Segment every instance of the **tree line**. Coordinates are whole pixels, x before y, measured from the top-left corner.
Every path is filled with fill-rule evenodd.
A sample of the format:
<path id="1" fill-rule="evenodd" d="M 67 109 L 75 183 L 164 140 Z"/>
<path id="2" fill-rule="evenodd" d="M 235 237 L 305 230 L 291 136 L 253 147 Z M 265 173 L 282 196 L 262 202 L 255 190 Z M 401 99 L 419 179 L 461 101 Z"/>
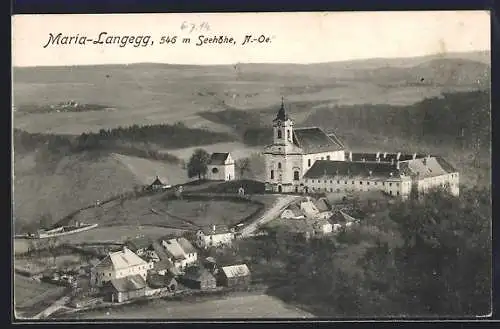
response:
<path id="1" fill-rule="evenodd" d="M 490 313 L 491 291 L 491 202 L 489 189 L 464 189 L 458 199 L 440 190 L 432 191 L 423 200 L 391 203 L 386 210 L 364 218 L 358 226 L 329 238 L 309 240 L 283 239 L 276 229 L 269 229 L 269 235 L 256 239 L 239 241 L 226 256 L 237 255 L 241 261 L 250 261 L 255 267 L 263 262 L 269 264 L 266 268 L 272 269 L 275 264 L 281 263 L 285 266 L 264 274 L 263 278 L 280 277 L 284 283 L 270 288 L 269 293 L 288 301 L 310 306 L 318 315 L 334 317 L 427 316 L 467 316 L 484 315 Z"/>

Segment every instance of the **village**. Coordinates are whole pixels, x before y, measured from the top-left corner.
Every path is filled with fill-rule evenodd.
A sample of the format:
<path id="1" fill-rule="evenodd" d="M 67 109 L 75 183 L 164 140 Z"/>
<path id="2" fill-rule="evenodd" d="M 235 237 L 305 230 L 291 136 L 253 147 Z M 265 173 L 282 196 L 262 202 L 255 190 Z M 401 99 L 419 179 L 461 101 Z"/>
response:
<path id="1" fill-rule="evenodd" d="M 38 304 L 44 306 L 26 317 L 45 318 L 55 314 L 66 314 L 104 307 L 111 307 L 146 299 L 161 298 L 262 289 L 264 280 L 251 259 L 241 261 L 241 257 L 228 257 L 228 250 L 240 239 L 256 239 L 278 227 L 287 227 L 277 238 L 289 241 L 300 239 L 308 240 L 334 236 L 359 224 L 364 218 L 360 218 L 354 203 L 365 202 L 383 210 L 385 204 L 418 196 L 435 187 L 446 187 L 454 195 L 458 195 L 458 172 L 440 156 L 380 152 L 372 153 L 355 153 L 348 151 L 335 135 L 328 135 L 318 128 L 295 128 L 282 103 L 273 124 L 274 142 L 263 150 L 266 161 L 266 182 L 243 181 L 236 176 L 235 162 L 230 153 L 212 153 L 202 170 L 204 179 L 197 182 L 171 186 L 157 176 L 151 184 L 139 191 L 107 200 L 98 200 L 92 205 L 73 214 L 51 229 L 28 233 L 25 238 L 31 246 L 24 256 L 16 259 L 15 271 L 25 279 L 41 284 L 54 284 L 61 287 L 56 300 L 41 298 Z M 72 235 L 85 231 L 90 233 L 100 226 L 112 228 L 117 216 L 107 219 L 99 210 L 122 206 L 128 200 L 146 200 L 139 207 L 148 210 L 148 215 L 135 215 L 137 235 L 124 241 L 110 241 L 106 244 L 81 243 L 77 245 L 59 241 L 64 237 L 71 240 Z M 142 233 L 141 227 L 152 217 L 162 217 L 173 223 L 177 221 L 182 231 L 155 238 Z M 159 200 L 163 203 L 196 202 L 203 205 L 192 217 L 172 214 L 172 209 L 153 205 Z M 223 214 L 209 215 L 207 209 L 218 202 L 230 215 L 229 202 L 241 205 L 240 217 L 224 221 L 219 219 Z M 52 259 L 49 266 L 36 265 L 39 259 Z"/>

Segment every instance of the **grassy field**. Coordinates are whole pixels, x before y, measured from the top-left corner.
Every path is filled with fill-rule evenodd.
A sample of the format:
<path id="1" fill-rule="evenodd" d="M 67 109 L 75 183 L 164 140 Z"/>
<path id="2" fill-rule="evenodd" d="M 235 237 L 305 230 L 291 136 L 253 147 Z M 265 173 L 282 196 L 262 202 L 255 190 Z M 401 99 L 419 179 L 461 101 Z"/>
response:
<path id="1" fill-rule="evenodd" d="M 306 101 L 341 104 L 390 103 L 398 104 L 414 102 L 437 93 L 444 89 L 477 88 L 477 81 L 483 78 L 482 74 L 488 71 L 488 66 L 480 62 L 466 62 L 450 57 L 445 64 L 437 63 L 430 58 L 408 59 L 403 65 L 396 60 L 378 60 L 378 62 L 358 61 L 350 63 L 329 63 L 313 65 L 274 65 L 248 64 L 233 66 L 191 66 L 156 64 L 118 65 L 38 68 L 15 68 L 13 97 L 15 106 L 27 104 L 52 104 L 73 100 L 79 103 L 94 103 L 109 107 L 114 110 L 82 113 L 53 113 L 15 114 L 14 126 L 32 132 L 78 133 L 134 124 L 174 123 L 181 120 L 191 127 L 204 127 L 217 132 L 228 128 L 196 116 L 197 112 L 225 110 L 229 107 L 247 111 L 272 106 L 279 106 L 280 96 L 285 96 L 288 102 Z M 428 77 L 431 72 L 433 76 L 456 76 L 462 79 L 447 79 L 448 86 L 436 84 L 431 86 L 410 84 L 419 77 Z M 463 58 L 470 58 L 470 54 L 462 54 Z"/>
<path id="2" fill-rule="evenodd" d="M 101 225 L 144 225 L 145 228 L 149 225 L 163 227 L 170 229 L 192 230 L 198 228 L 190 223 L 197 225 L 228 224 L 233 224 L 238 222 L 255 212 L 259 209 L 257 205 L 241 202 L 237 202 L 217 199 L 197 200 L 165 200 L 165 194 L 155 194 L 157 195 L 145 196 L 135 199 L 125 200 L 122 204 L 119 200 L 103 205 L 103 207 L 91 208 L 83 211 L 74 218 L 74 220 L 79 220 L 89 223 L 97 223 Z M 94 229 L 87 234 L 93 234 Z"/>
<path id="3" fill-rule="evenodd" d="M 14 163 L 14 213 L 16 217 L 28 221 L 36 220 L 41 214 L 49 213 L 54 221 L 59 219 L 75 210 L 93 203 L 97 200 L 103 200 L 112 196 L 131 190 L 136 186 L 152 183 L 156 176 L 160 176 L 164 183 L 175 184 L 186 182 L 183 169 L 179 166 L 169 163 L 116 154 L 92 157 L 87 154 L 74 155 L 52 160 L 40 159 L 35 152 L 25 155 L 16 155 Z"/>
<path id="4" fill-rule="evenodd" d="M 54 301 L 60 298 L 64 294 L 65 288 L 60 286 L 54 285 L 47 283 L 39 283 L 23 276 L 19 275 L 14 275 L 14 301 L 16 316 L 19 317 L 28 316 L 26 317 L 32 316 L 40 312 Z"/>
<path id="5" fill-rule="evenodd" d="M 314 316 L 306 312 L 286 304 L 276 298 L 262 294 L 241 294 L 243 295 L 231 296 L 219 299 L 211 299 L 204 301 L 196 302 L 188 301 L 184 302 L 157 300 L 151 302 L 143 305 L 132 305 L 117 309 L 84 313 L 76 316 L 79 319 L 187 319 L 226 319 L 230 318 L 251 319 L 279 318 L 284 319 L 289 318 L 289 319 L 312 318 Z"/>

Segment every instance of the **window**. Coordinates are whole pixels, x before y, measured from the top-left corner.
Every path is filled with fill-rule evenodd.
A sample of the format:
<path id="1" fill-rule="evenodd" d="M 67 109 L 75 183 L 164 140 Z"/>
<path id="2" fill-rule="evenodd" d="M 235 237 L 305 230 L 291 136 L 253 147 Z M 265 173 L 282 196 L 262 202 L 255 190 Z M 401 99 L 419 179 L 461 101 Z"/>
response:
<path id="1" fill-rule="evenodd" d="M 330 188 L 330 192 L 333 192 L 333 188 Z"/>
<path id="2" fill-rule="evenodd" d="M 321 160 L 324 160 L 324 157 L 321 157 Z"/>
<path id="3" fill-rule="evenodd" d="M 278 164 L 278 169 L 282 169 L 282 166 L 280 162 Z"/>
<path id="4" fill-rule="evenodd" d="M 218 168 L 214 167 L 212 170 L 213 175 L 214 174 L 217 174 L 218 172 Z"/>
<path id="5" fill-rule="evenodd" d="M 360 185 L 363 185 L 363 183 L 364 182 L 360 181 Z"/>
<path id="6" fill-rule="evenodd" d="M 393 193 L 392 191 L 393 190 L 389 191 L 390 195 L 394 194 Z"/>
<path id="7" fill-rule="evenodd" d="M 325 185 L 327 182 L 327 180 L 324 180 Z"/>
<path id="8" fill-rule="evenodd" d="M 355 183 L 355 181 L 352 181 L 353 186 Z"/>
<path id="9" fill-rule="evenodd" d="M 274 179 L 274 170 L 271 170 L 270 174 L 270 178 L 273 179 Z"/>
<path id="10" fill-rule="evenodd" d="M 311 159 L 308 159 L 308 165 L 310 168 L 311 164 Z"/>
<path id="11" fill-rule="evenodd" d="M 374 185 L 377 185 L 377 182 L 374 182 Z"/>
<path id="12" fill-rule="evenodd" d="M 392 186 L 392 183 L 389 183 L 389 186 Z"/>
<path id="13" fill-rule="evenodd" d="M 367 182 L 367 185 L 370 185 L 370 182 Z"/>
<path id="14" fill-rule="evenodd" d="M 326 159 L 329 160 L 330 160 L 330 156 L 327 156 Z"/>
<path id="15" fill-rule="evenodd" d="M 291 137 L 291 131 L 289 130 L 287 130 L 287 138 L 290 139 Z"/>
<path id="16" fill-rule="evenodd" d="M 330 180 L 330 184 L 332 184 L 332 180 Z"/>
<path id="17" fill-rule="evenodd" d="M 299 180 L 299 171 L 294 171 L 294 180 L 297 181 Z"/>
<path id="18" fill-rule="evenodd" d="M 396 186 L 399 186 L 399 183 L 396 183 Z"/>
<path id="19" fill-rule="evenodd" d="M 381 183 L 384 185 L 382 186 L 385 186 L 385 182 Z"/>
<path id="20" fill-rule="evenodd" d="M 277 138 L 280 139 L 282 138 L 282 133 L 280 129 L 277 131 Z"/>
<path id="21" fill-rule="evenodd" d="M 398 197 L 400 194 L 399 190 L 397 193 Z"/>
<path id="22" fill-rule="evenodd" d="M 345 181 L 345 184 L 347 184 L 347 181 Z"/>
<path id="23" fill-rule="evenodd" d="M 337 184 L 340 184 L 340 182 L 341 181 L 337 180 Z"/>

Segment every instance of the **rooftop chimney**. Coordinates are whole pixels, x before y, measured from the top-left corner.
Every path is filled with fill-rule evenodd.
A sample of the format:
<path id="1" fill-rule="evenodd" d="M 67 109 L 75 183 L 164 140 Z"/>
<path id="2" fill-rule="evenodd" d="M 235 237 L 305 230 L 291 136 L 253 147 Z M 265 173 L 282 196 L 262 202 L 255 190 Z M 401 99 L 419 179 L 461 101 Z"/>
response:
<path id="1" fill-rule="evenodd" d="M 352 161 L 352 152 L 349 152 L 349 161 Z"/>
<path id="2" fill-rule="evenodd" d="M 215 223 L 212 227 L 214 233 L 216 231 L 216 227 Z"/>
<path id="3" fill-rule="evenodd" d="M 398 152 L 397 155 L 396 160 L 399 160 L 401 155 L 401 152 Z"/>
<path id="4" fill-rule="evenodd" d="M 383 157 L 385 159 L 387 155 L 387 152 L 384 152 Z"/>
<path id="5" fill-rule="evenodd" d="M 376 155 L 376 156 L 377 161 L 380 157 L 380 152 L 377 152 Z"/>
<path id="6" fill-rule="evenodd" d="M 413 160 L 415 160 L 417 155 L 415 152 L 413 155 Z"/>
<path id="7" fill-rule="evenodd" d="M 397 161 L 396 166 L 396 167 L 399 171 L 400 167 L 400 163 L 401 162 Z"/>

